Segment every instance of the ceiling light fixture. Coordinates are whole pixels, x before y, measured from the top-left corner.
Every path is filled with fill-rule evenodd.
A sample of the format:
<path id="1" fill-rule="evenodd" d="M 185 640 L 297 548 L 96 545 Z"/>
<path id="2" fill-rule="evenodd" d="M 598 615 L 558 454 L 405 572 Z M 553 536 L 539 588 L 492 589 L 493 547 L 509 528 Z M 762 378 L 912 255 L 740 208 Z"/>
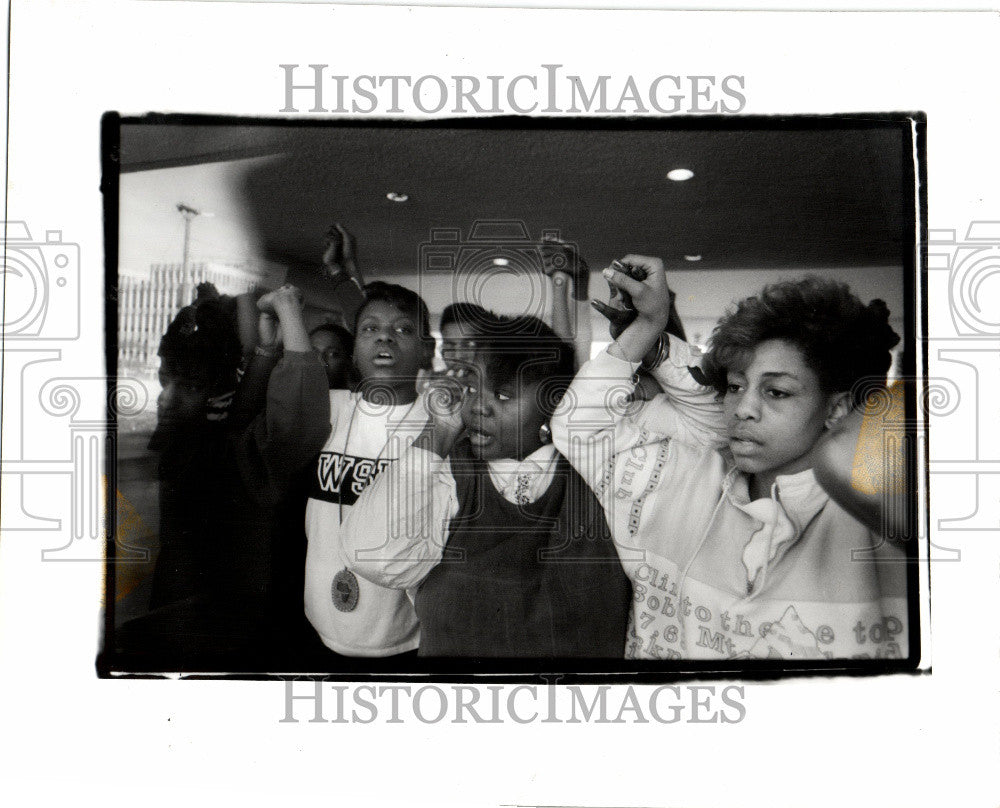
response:
<path id="1" fill-rule="evenodd" d="M 510 265 L 509 259 L 501 257 L 497 257 L 492 260 L 493 265 L 502 267 Z"/>
<path id="2" fill-rule="evenodd" d="M 395 202 L 403 203 L 408 201 L 409 197 L 406 193 L 389 192 L 386 196 L 388 200 Z"/>
<path id="3" fill-rule="evenodd" d="M 703 257 L 699 254 L 687 254 L 683 256 L 685 260 L 691 262 L 699 262 Z"/>
<path id="4" fill-rule="evenodd" d="M 694 177 L 694 172 L 686 168 L 677 168 L 668 172 L 666 176 L 669 180 L 677 182 L 686 181 Z"/>

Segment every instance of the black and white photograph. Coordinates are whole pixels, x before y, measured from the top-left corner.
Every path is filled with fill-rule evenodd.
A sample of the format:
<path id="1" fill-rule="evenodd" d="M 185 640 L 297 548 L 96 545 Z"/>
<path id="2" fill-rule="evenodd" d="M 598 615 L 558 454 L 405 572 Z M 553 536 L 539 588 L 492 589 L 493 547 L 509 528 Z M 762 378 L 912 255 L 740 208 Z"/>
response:
<path id="1" fill-rule="evenodd" d="M 757 675 L 914 670 L 920 657 L 918 575 L 917 385 L 925 374 L 917 345 L 925 327 L 918 262 L 925 124 L 919 113 L 638 120 L 509 117 L 445 122 L 312 123 L 175 115 L 105 116 L 103 144 L 110 265 L 108 354 L 120 380 L 138 380 L 149 392 L 143 404 L 116 417 L 115 530 L 106 577 L 107 621 L 98 667 L 103 675 L 174 673 L 229 675 L 582 675 L 597 681 L 666 681 L 682 672 Z"/>
<path id="2" fill-rule="evenodd" d="M 0 796 L 4 804 L 311 805 L 470 808 L 826 808 L 884 806 L 997 808 L 1000 631 L 987 606 L 1000 598 L 1000 107 L 996 103 L 997 2 L 915 3 L 711 2 L 529 0 L 330 2 L 323 0 L 9 0 L 6 21 L 4 270 L 0 294 Z"/>

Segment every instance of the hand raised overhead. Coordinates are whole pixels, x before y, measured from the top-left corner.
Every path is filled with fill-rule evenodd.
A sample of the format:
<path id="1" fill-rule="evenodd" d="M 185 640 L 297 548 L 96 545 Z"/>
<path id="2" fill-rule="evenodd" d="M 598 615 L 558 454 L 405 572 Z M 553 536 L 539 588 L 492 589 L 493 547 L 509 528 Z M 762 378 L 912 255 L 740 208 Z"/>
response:
<path id="1" fill-rule="evenodd" d="M 547 235 L 541 242 L 539 246 L 539 252 L 541 256 L 543 273 L 551 277 L 559 272 L 572 279 L 575 286 L 586 283 L 589 278 L 589 266 L 575 245 Z"/>
<path id="2" fill-rule="evenodd" d="M 609 320 L 611 336 L 615 340 L 639 316 L 653 323 L 659 323 L 661 329 L 666 326 L 669 319 L 674 296 L 667 285 L 662 259 L 636 255 L 628 255 L 613 264 L 602 272 L 610 285 L 609 303 L 593 300 L 592 305 Z"/>

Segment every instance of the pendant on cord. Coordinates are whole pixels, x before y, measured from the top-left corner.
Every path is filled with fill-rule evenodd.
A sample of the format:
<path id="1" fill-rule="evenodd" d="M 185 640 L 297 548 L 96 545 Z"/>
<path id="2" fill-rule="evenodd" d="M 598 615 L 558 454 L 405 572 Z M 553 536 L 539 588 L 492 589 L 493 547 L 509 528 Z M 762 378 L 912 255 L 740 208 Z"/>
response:
<path id="1" fill-rule="evenodd" d="M 355 575 L 345 567 L 345 568 L 336 574 L 331 584 L 331 593 L 334 606 L 338 611 L 345 612 L 353 611 L 358 603 L 360 592 L 359 584 Z"/>

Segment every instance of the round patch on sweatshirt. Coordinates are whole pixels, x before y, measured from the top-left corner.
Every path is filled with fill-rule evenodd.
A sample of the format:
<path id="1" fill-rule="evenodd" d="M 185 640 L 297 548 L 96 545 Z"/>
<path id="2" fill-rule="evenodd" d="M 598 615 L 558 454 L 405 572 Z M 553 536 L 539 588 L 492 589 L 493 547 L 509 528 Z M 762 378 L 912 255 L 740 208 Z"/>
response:
<path id="1" fill-rule="evenodd" d="M 358 580 L 352 572 L 345 568 L 336 574 L 331 584 L 331 593 L 334 606 L 338 611 L 345 612 L 353 611 L 358 603 L 360 592 Z"/>

